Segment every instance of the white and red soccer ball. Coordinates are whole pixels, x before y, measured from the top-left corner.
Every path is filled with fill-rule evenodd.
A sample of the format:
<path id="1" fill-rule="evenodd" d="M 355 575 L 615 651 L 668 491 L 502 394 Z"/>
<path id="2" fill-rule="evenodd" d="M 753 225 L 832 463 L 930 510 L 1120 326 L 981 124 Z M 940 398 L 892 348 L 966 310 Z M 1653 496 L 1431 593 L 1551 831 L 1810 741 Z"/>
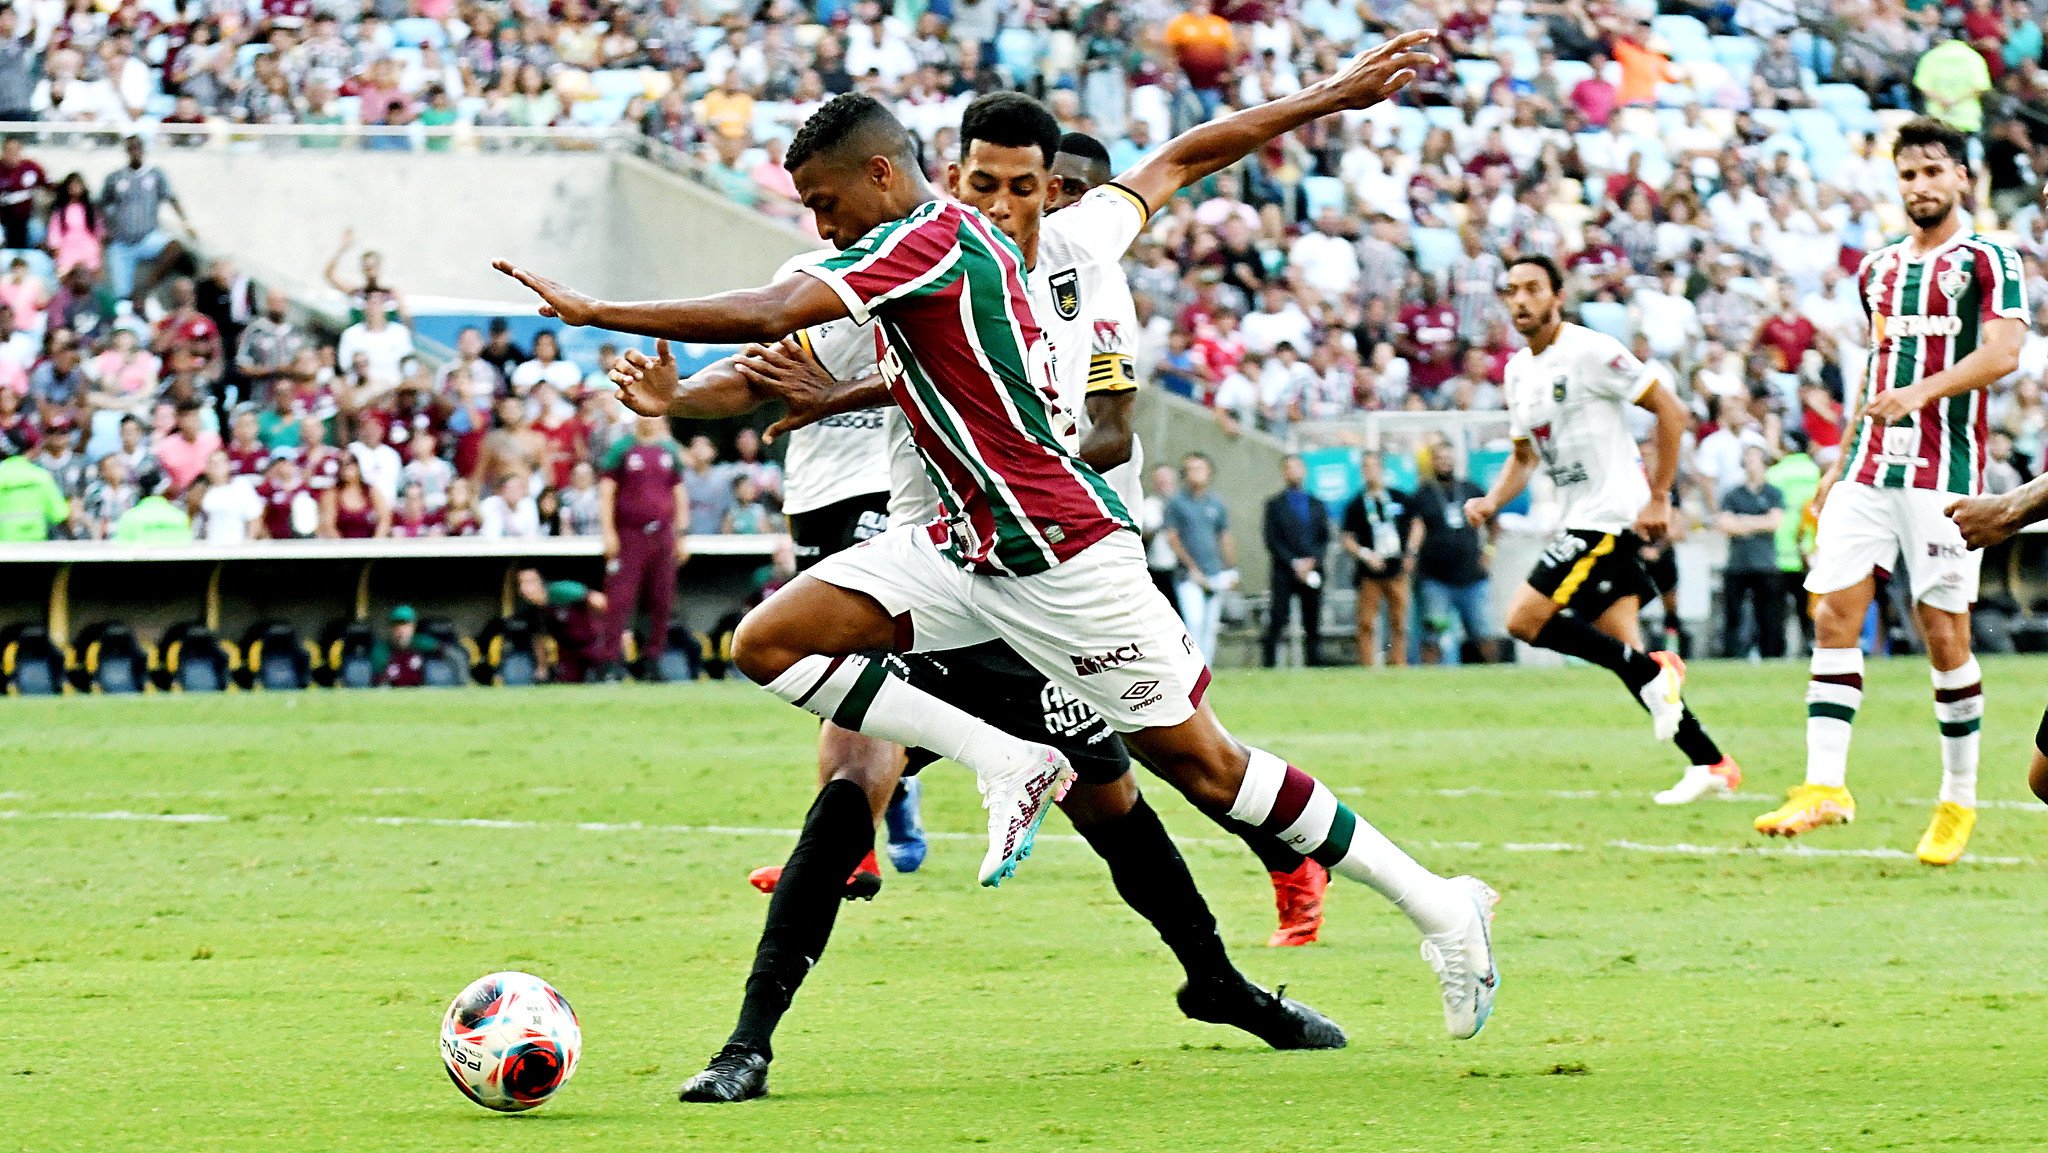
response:
<path id="1" fill-rule="evenodd" d="M 493 1111 L 516 1112 L 534 1108 L 545 1101 L 572 1077 L 582 1048 L 580 1024 L 570 1004 L 548 982 L 529 974 L 508 971 L 490 974 L 475 981 L 456 997 L 444 1017 L 441 1034 L 442 1059 L 453 1082 L 470 1100 Z"/>

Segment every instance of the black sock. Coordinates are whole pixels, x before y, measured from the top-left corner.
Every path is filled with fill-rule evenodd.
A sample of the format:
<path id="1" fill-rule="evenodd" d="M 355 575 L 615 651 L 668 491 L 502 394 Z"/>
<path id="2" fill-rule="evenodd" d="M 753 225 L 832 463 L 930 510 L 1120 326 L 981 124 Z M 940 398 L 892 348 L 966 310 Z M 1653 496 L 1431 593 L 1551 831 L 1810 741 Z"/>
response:
<path id="1" fill-rule="evenodd" d="M 1259 831 L 1257 827 L 1236 820 L 1225 815 L 1207 814 L 1224 830 L 1241 839 L 1259 859 L 1267 872 L 1287 874 L 1299 869 L 1306 857 L 1270 834 Z"/>
<path id="2" fill-rule="evenodd" d="M 1581 620 L 1559 613 L 1546 623 L 1533 642 L 1538 646 L 1584 660 L 1610 670 L 1635 694 L 1657 677 L 1662 667 L 1641 652 L 1599 631 Z"/>
<path id="3" fill-rule="evenodd" d="M 772 1057 L 771 1037 L 797 990 L 829 940 L 843 897 L 846 879 L 874 845 L 873 816 L 864 791 L 852 781 L 836 780 L 826 783 L 808 813 L 797 844 L 787 860 L 769 906 L 737 1024 L 728 1041 Z"/>
<path id="4" fill-rule="evenodd" d="M 1674 738 L 1675 744 L 1688 759 L 1688 765 L 1716 765 L 1723 759 L 1723 754 L 1688 707 L 1684 711 L 1680 725 Z"/>
<path id="5" fill-rule="evenodd" d="M 1225 951 L 1215 921 L 1183 859 L 1154 810 L 1141 796 L 1129 814 L 1077 830 L 1109 867 L 1117 891 L 1132 908 L 1151 923 L 1182 965 L 1190 981 L 1241 980 Z"/>

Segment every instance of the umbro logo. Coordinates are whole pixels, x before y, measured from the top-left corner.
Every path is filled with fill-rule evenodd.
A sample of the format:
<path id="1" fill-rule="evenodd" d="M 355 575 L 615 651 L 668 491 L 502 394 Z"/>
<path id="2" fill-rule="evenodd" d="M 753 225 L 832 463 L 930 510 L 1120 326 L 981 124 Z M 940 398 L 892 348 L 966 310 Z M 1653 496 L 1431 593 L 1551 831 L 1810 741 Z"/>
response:
<path id="1" fill-rule="evenodd" d="M 1137 701 L 1149 696 L 1156 692 L 1158 685 L 1157 680 L 1143 680 L 1135 683 L 1120 695 L 1122 699 Z"/>

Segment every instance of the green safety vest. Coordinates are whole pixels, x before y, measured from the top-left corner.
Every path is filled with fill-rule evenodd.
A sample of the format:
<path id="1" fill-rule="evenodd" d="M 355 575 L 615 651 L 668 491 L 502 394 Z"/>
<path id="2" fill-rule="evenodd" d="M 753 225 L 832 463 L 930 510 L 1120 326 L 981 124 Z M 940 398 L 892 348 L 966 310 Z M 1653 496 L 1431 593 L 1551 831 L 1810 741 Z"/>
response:
<path id="1" fill-rule="evenodd" d="M 53 476 L 26 456 L 18 455 L 0 461 L 0 541 L 39 541 L 48 539 L 51 526 L 69 519 L 69 506 Z"/>

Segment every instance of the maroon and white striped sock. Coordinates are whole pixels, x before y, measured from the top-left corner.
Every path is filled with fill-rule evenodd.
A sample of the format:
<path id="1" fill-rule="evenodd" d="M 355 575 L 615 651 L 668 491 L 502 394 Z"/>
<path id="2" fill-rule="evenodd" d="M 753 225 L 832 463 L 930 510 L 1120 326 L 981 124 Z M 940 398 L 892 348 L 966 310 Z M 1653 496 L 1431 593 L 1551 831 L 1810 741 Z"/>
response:
<path id="1" fill-rule="evenodd" d="M 1268 752 L 1253 748 L 1242 784 L 1228 815 L 1274 836 L 1337 874 L 1371 886 L 1403 911 L 1425 935 L 1461 926 L 1469 913 L 1445 879 L 1427 870 L 1337 799 L 1326 785 Z"/>

